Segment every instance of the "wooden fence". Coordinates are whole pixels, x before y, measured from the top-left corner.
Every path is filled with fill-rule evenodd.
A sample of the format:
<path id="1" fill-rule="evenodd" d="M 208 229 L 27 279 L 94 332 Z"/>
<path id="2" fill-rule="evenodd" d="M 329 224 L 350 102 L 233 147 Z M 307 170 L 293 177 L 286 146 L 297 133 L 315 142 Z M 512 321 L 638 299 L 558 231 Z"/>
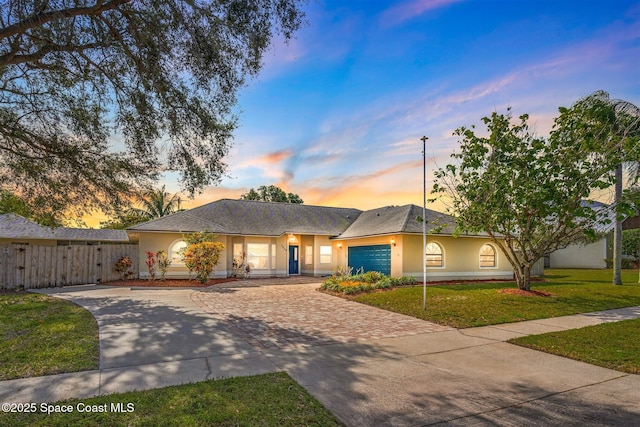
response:
<path id="1" fill-rule="evenodd" d="M 542 257 L 535 263 L 531 270 L 531 276 L 540 276 L 544 275 L 544 261 L 545 263 L 544 257 Z"/>
<path id="2" fill-rule="evenodd" d="M 136 278 L 138 274 L 138 246 L 134 244 L 49 246 L 43 245 L 8 244 L 0 246 L 0 288 L 11 289 L 21 287 L 25 289 L 53 287 L 84 284 L 98 284 L 119 279 L 120 275 L 114 271 L 115 264 L 122 256 L 128 256 L 134 264 L 131 268 Z"/>

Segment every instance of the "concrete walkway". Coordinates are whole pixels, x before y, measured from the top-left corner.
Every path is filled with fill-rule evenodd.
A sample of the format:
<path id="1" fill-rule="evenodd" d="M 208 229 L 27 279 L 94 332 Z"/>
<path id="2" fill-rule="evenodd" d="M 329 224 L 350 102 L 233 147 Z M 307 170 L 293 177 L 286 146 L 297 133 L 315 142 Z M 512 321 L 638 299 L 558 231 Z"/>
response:
<path id="1" fill-rule="evenodd" d="M 54 402 L 61 399 L 152 388 L 216 378 L 246 375 L 285 370 L 346 424 L 353 426 L 485 425 L 638 425 L 640 414 L 640 377 L 522 348 L 504 342 L 513 337 L 581 327 L 600 323 L 640 317 L 640 307 L 469 329 L 453 330 L 318 293 L 315 285 L 274 286 L 252 282 L 238 282 L 204 292 L 185 289 L 131 289 L 94 286 L 54 289 L 42 291 L 80 303 L 94 314 L 100 327 L 100 370 L 0 382 L 0 402 Z M 358 334 L 376 325 L 378 334 Z M 398 329 L 389 323 L 408 322 Z M 326 310 L 318 319 L 318 306 Z M 331 325 L 343 321 L 339 329 Z M 349 336 L 344 329 L 355 331 Z"/>

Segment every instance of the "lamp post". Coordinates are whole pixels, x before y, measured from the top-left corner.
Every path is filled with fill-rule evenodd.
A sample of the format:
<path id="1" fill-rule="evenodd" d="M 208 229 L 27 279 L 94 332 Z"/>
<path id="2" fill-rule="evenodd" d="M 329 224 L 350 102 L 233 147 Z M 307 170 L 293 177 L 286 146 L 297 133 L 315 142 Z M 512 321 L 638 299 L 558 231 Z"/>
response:
<path id="1" fill-rule="evenodd" d="M 420 139 L 423 143 L 423 148 L 422 152 L 423 160 L 423 213 L 422 217 L 423 229 L 423 293 L 423 310 L 427 311 L 426 310 L 426 273 L 427 269 L 426 248 L 426 142 L 428 139 L 428 137 L 424 136 Z"/>

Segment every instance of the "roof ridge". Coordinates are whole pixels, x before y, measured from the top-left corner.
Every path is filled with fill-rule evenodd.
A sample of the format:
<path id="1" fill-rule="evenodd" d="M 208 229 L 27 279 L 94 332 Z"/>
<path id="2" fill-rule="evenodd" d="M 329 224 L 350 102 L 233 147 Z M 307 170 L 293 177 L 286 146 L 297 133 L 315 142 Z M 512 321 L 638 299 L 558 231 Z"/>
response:
<path id="1" fill-rule="evenodd" d="M 223 201 L 240 202 L 244 203 L 263 204 L 272 204 L 276 205 L 297 207 L 310 208 L 336 209 L 347 210 L 357 210 L 363 212 L 361 209 L 350 207 L 342 207 L 328 206 L 309 204 L 300 203 L 278 202 L 268 201 L 254 200 L 236 199 L 224 198 L 217 201 L 211 202 L 207 204 L 209 204 Z M 207 205 L 205 204 L 191 209 L 195 209 Z"/>
<path id="2" fill-rule="evenodd" d="M 409 218 L 411 215 L 412 210 L 414 205 L 413 204 L 409 204 L 403 207 L 407 208 L 406 209 L 406 213 L 404 222 L 402 226 L 401 230 L 405 231 L 409 222 Z"/>

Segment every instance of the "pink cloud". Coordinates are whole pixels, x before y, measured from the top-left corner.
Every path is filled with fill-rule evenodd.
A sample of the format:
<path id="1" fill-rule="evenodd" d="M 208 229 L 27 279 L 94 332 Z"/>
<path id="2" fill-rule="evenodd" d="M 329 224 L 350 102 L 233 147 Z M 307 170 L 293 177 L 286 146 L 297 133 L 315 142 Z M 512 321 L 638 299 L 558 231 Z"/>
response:
<path id="1" fill-rule="evenodd" d="M 451 4 L 459 2 L 463 0 L 413 0 L 396 5 L 388 9 L 381 14 L 381 22 L 385 25 L 396 25 L 417 16 L 421 15 L 426 12 L 432 10 L 445 7 Z"/>
<path id="2" fill-rule="evenodd" d="M 273 165 L 278 164 L 290 158 L 293 154 L 292 150 L 287 149 L 283 149 L 244 159 L 235 165 L 235 166 L 239 168 L 256 167 L 260 168 L 269 167 Z"/>

